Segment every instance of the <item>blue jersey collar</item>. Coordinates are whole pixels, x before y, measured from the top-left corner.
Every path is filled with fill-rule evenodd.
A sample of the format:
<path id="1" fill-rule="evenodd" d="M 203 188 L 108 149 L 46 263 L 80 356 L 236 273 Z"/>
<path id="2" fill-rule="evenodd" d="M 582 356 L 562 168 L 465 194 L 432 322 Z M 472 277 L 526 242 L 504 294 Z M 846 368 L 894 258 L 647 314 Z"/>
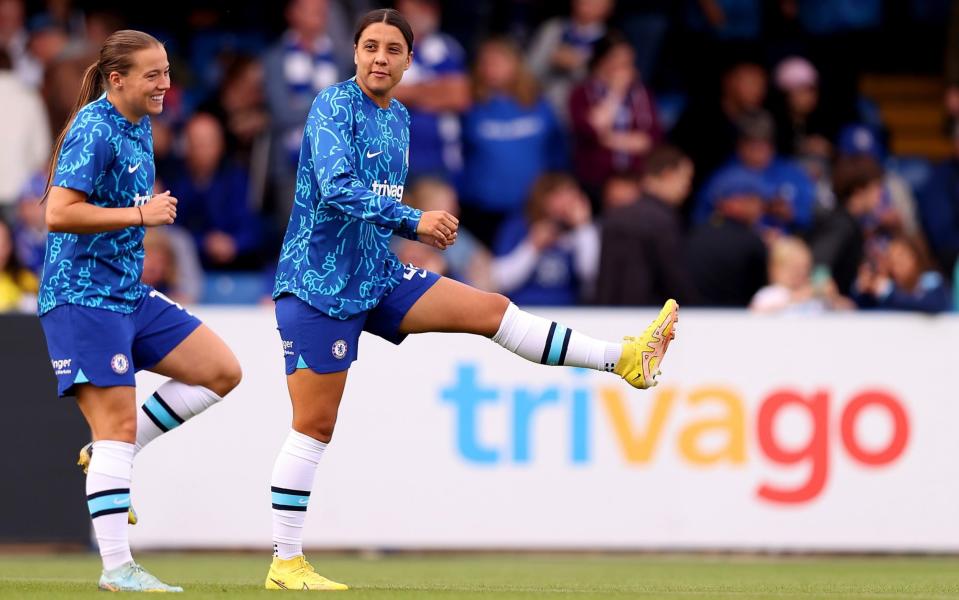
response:
<path id="1" fill-rule="evenodd" d="M 115 121 L 119 126 L 122 132 L 133 137 L 139 137 L 145 134 L 145 123 L 149 122 L 149 116 L 145 116 L 141 118 L 139 123 L 133 123 L 126 118 L 110 101 L 105 92 L 95 101 L 99 104 L 102 100 L 102 106 L 109 114 L 113 116 Z"/>

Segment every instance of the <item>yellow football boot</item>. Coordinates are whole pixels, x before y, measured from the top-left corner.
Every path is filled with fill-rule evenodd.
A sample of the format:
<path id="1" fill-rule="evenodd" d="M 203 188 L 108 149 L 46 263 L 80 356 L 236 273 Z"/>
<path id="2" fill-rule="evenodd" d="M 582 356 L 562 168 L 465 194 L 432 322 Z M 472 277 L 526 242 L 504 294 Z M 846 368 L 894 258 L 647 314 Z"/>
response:
<path id="1" fill-rule="evenodd" d="M 287 560 L 274 557 L 265 582 L 265 588 L 271 590 L 307 590 L 332 591 L 349 590 L 347 585 L 332 581 L 316 573 L 313 567 L 306 561 L 303 555 Z"/>
<path id="2" fill-rule="evenodd" d="M 619 375 L 631 385 L 639 389 L 647 389 L 657 385 L 656 377 L 660 374 L 660 366 L 669 344 L 675 336 L 675 326 L 678 321 L 678 304 L 674 299 L 668 299 L 656 319 L 651 323 L 640 337 L 636 338 L 629 336 L 624 337 L 622 354 L 614 369 L 615 373 Z"/>
<path id="3" fill-rule="evenodd" d="M 92 447 L 93 441 L 80 448 L 77 465 L 80 466 L 84 474 L 88 473 L 89 465 L 92 455 L 93 450 Z M 131 525 L 136 525 L 138 521 L 138 517 L 131 504 L 131 506 L 128 511 L 128 523 Z"/>

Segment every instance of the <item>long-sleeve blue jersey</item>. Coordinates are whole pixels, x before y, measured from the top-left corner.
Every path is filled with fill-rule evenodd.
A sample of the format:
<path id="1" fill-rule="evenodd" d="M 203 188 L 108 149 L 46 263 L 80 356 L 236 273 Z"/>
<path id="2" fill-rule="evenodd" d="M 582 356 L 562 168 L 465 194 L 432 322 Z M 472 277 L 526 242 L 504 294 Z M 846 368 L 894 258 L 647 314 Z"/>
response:
<path id="1" fill-rule="evenodd" d="M 280 255 L 273 297 L 291 294 L 332 317 L 346 319 L 371 309 L 400 282 L 402 265 L 388 247 L 393 232 L 414 240 L 422 211 L 401 204 L 409 157 L 409 114 L 395 98 L 386 109 L 379 108 L 352 79 L 326 88 L 315 99 L 308 115 L 299 157 L 295 199 Z"/>
<path id="2" fill-rule="evenodd" d="M 118 208 L 142 205 L 151 197 L 155 174 L 151 123 L 148 116 L 135 125 L 123 117 L 104 95 L 83 107 L 75 117 L 64 140 L 51 184 L 55 186 L 77 190 L 87 195 L 86 202 L 101 207 Z M 144 228 L 136 226 L 92 234 L 48 233 L 39 300 L 39 311 L 41 315 L 62 304 L 74 304 L 130 314 L 143 294 L 145 287 L 140 281 L 144 254 L 143 245 Z"/>

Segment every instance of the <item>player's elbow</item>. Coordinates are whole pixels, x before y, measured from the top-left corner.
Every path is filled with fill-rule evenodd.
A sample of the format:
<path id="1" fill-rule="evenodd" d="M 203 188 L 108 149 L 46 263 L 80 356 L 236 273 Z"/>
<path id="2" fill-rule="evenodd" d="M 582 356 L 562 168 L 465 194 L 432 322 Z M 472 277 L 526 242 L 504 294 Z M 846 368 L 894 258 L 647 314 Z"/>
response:
<path id="1" fill-rule="evenodd" d="M 48 203 L 45 212 L 45 219 L 48 230 L 54 233 L 60 233 L 67 232 L 67 223 L 61 207 L 57 207 L 52 204 Z"/>

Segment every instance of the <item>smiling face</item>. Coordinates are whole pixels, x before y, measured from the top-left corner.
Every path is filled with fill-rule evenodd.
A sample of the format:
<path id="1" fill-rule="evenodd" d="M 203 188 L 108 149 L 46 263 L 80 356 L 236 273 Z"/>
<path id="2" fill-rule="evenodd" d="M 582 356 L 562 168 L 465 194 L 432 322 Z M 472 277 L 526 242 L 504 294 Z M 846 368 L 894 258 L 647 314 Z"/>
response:
<path id="1" fill-rule="evenodd" d="M 123 115 L 132 121 L 137 121 L 144 116 L 162 113 L 164 95 L 170 87 L 170 67 L 164 47 L 157 45 L 134 52 L 131 56 L 131 66 L 125 76 L 116 71 L 109 73 L 110 95 Z"/>
<path id="2" fill-rule="evenodd" d="M 400 81 L 403 74 L 410 66 L 412 55 L 403 35 L 397 27 L 378 21 L 368 26 L 361 32 L 359 40 L 355 47 L 356 81 L 366 94 L 385 107 L 391 98 L 391 91 Z"/>

